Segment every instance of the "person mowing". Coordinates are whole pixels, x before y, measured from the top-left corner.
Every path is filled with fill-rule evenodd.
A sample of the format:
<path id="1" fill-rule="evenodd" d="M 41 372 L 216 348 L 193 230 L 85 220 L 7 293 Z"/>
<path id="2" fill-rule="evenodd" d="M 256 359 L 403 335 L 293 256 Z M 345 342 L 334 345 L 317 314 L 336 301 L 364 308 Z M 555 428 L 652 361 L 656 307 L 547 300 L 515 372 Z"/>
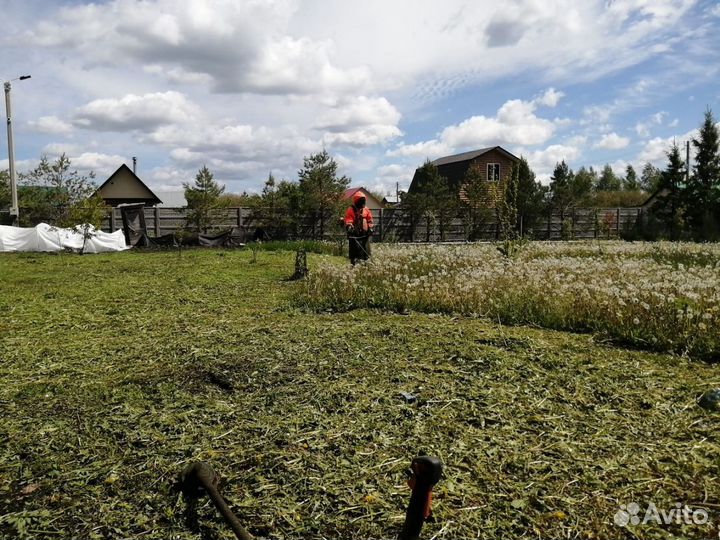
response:
<path id="1" fill-rule="evenodd" d="M 371 211 L 366 206 L 366 198 L 360 193 L 356 193 L 352 198 L 353 204 L 346 210 L 344 221 L 349 241 L 349 256 L 351 264 L 355 265 L 358 260 L 367 260 L 370 256 L 370 238 L 373 232 L 373 219 Z"/>

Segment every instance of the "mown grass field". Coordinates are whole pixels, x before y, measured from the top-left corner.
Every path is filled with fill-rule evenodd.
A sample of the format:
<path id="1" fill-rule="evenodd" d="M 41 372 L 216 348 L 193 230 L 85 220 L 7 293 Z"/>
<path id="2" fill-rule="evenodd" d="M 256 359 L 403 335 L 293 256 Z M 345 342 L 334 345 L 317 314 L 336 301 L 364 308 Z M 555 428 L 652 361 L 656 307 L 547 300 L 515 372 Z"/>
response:
<path id="1" fill-rule="evenodd" d="M 404 476 L 411 457 L 421 451 L 440 456 L 447 468 L 436 492 L 433 521 L 424 529 L 425 538 L 621 538 L 716 537 L 720 514 L 720 448 L 717 443 L 719 415 L 704 411 L 694 403 L 699 393 L 720 385 L 718 366 L 691 358 L 621 348 L 593 335 L 498 324 L 478 318 L 410 312 L 406 315 L 367 309 L 338 312 L 306 310 L 297 302 L 296 285 L 282 281 L 292 273 L 293 253 L 246 251 L 195 251 L 155 253 L 132 252 L 89 256 L 28 254 L 0 256 L 0 538 L 110 538 L 175 539 L 232 538 L 206 499 L 192 512 L 174 486 L 176 475 L 193 459 L 209 460 L 224 479 L 222 490 L 252 533 L 273 538 L 395 538 L 409 495 Z M 705 526 L 686 525 L 617 527 L 612 520 L 620 505 L 632 502 L 672 509 L 677 501 L 711 510 L 711 523 Z M 404 403 L 399 392 L 416 394 L 417 403 Z M 309 254 L 311 271 L 322 257 Z"/>

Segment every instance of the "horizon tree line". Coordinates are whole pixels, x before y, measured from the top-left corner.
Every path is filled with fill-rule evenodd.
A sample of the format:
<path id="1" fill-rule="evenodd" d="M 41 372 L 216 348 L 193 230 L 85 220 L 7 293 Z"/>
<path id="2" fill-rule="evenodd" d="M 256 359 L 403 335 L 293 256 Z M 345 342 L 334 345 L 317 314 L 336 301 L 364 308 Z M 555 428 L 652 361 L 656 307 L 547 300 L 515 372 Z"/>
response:
<path id="1" fill-rule="evenodd" d="M 637 225 L 632 236 L 650 239 L 657 238 L 711 240 L 720 238 L 720 155 L 718 148 L 720 137 L 712 111 L 708 107 L 696 138 L 691 141 L 695 154 L 692 170 L 688 170 L 676 142 L 667 151 L 667 165 L 661 170 L 648 161 L 638 175 L 632 165 L 627 165 L 623 176 L 617 175 L 608 163 L 599 172 L 583 165 L 575 173 L 564 160 L 556 164 L 547 186 L 540 183 L 523 155 L 506 177 L 496 182 L 487 182 L 480 167 L 471 166 L 461 184 L 452 186 L 428 159 L 418 170 L 417 190 L 403 195 L 402 202 L 413 238 L 414 230 L 422 220 L 436 228 L 441 239 L 445 238 L 453 221 L 460 215 L 469 240 L 480 238 L 488 223 L 495 222 L 497 237 L 509 238 L 524 235 L 552 212 L 558 214 L 563 225 L 573 208 L 639 206 L 653 193 L 656 199 Z M 214 211 L 233 205 L 247 206 L 257 215 L 261 226 L 274 238 L 298 237 L 304 224 L 311 223 L 302 231 L 302 235 L 320 239 L 333 227 L 344 203 L 341 196 L 351 179 L 338 173 L 337 163 L 325 150 L 305 157 L 297 175 L 298 181 L 278 180 L 270 173 L 260 194 L 226 194 L 205 165 L 199 170 L 193 183 L 184 183 L 188 221 L 196 231 L 205 232 L 212 226 Z M 61 226 L 73 225 L 79 218 L 98 225 L 107 210 L 99 196 L 91 197 L 97 188 L 93 172 L 86 176 L 71 170 L 69 158 L 63 154 L 53 163 L 44 155 L 38 166 L 20 176 L 23 207 L 20 224 L 27 225 L 42 219 Z M 9 180 L 6 171 L 0 171 L 0 208 L 9 205 Z M 431 236 L 427 226 L 426 241 Z"/>

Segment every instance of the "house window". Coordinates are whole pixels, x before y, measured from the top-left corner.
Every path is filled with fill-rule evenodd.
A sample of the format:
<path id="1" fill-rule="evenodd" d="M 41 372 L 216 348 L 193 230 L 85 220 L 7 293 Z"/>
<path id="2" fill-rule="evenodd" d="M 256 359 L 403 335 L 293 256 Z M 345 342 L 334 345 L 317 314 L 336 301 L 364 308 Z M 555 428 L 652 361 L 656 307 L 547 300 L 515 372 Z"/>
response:
<path id="1" fill-rule="evenodd" d="M 500 163 L 487 163 L 487 177 L 488 181 L 500 181 Z"/>

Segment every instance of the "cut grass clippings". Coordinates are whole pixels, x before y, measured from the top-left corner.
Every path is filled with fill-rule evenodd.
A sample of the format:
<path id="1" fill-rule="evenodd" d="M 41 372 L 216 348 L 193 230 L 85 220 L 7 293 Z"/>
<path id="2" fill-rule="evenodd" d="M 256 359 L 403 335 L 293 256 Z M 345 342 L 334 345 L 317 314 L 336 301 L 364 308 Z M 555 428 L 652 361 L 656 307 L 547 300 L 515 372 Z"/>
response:
<path id="1" fill-rule="evenodd" d="M 0 377 L 0 538 L 108 538 L 179 539 L 232 538 L 208 500 L 200 500 L 193 514 L 174 486 L 176 475 L 193 459 L 207 460 L 223 476 L 222 490 L 244 524 L 256 534 L 273 538 L 395 538 L 409 497 L 404 475 L 412 456 L 422 451 L 441 457 L 447 470 L 436 492 L 433 519 L 424 529 L 423 538 L 625 538 L 710 537 L 720 519 L 718 416 L 696 406 L 695 400 L 704 390 L 720 385 L 716 367 L 677 356 L 627 350 L 595 343 L 592 336 L 521 327 L 504 327 L 485 320 L 417 313 L 402 315 L 366 309 L 343 313 L 315 313 L 289 307 L 296 285 L 282 282 L 293 270 L 294 252 L 259 252 L 255 264 L 249 251 L 192 250 L 181 253 L 126 253 L 90 256 L 14 255 L 0 257 Z M 612 523 L 620 503 L 672 509 L 677 501 L 711 509 L 711 526 L 642 525 L 625 529 Z M 400 391 L 418 396 L 416 403 L 405 403 Z M 311 271 L 322 257 L 310 256 Z"/>

